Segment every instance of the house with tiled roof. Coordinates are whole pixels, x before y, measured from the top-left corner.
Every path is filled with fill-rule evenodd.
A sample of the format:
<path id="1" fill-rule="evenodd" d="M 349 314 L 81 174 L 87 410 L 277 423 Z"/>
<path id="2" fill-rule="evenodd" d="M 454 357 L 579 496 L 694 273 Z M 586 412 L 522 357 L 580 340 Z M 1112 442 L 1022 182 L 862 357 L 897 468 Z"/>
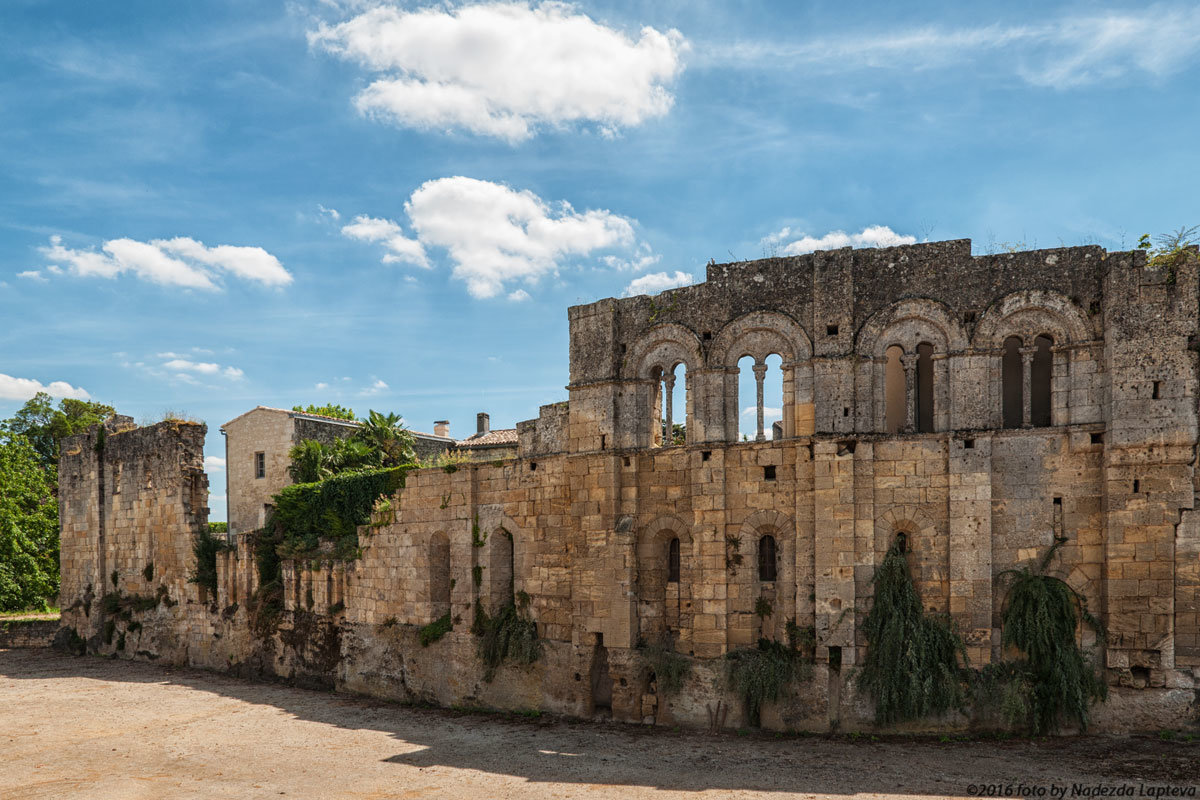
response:
<path id="1" fill-rule="evenodd" d="M 490 461 L 517 457 L 518 437 L 516 428 L 490 429 L 490 415 L 482 411 L 477 416 L 477 432 L 471 436 L 455 442 L 454 452 L 462 454 L 472 461 Z"/>

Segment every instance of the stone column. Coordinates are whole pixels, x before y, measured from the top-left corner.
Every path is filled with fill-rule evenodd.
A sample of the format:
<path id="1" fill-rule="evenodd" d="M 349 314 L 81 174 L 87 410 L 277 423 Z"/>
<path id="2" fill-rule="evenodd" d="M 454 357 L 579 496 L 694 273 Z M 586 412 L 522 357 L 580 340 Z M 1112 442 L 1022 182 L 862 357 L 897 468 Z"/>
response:
<path id="1" fill-rule="evenodd" d="M 797 404 L 795 381 L 795 363 L 782 364 L 783 380 L 783 397 L 782 418 L 783 438 L 790 438 L 795 436 L 795 409 Z"/>
<path id="2" fill-rule="evenodd" d="M 757 426 L 756 441 L 760 442 L 765 441 L 764 424 L 764 380 L 767 369 L 767 364 L 758 361 L 753 367 L 756 383 L 757 413 Z"/>
<path id="3" fill-rule="evenodd" d="M 673 442 L 673 390 L 675 383 L 675 376 L 672 371 L 671 373 L 665 373 L 663 381 L 665 394 L 665 412 L 663 446 L 670 446 Z"/>
<path id="4" fill-rule="evenodd" d="M 1031 369 L 1033 358 L 1037 351 L 1037 347 L 1023 347 L 1018 349 L 1022 359 L 1022 406 L 1022 428 L 1032 428 L 1031 417 L 1031 392 L 1032 388 Z"/>
<path id="5" fill-rule="evenodd" d="M 905 372 L 905 424 L 903 432 L 912 434 L 916 429 L 916 411 L 915 407 L 917 395 L 916 378 L 916 371 L 919 355 L 906 353 L 900 359 Z"/>

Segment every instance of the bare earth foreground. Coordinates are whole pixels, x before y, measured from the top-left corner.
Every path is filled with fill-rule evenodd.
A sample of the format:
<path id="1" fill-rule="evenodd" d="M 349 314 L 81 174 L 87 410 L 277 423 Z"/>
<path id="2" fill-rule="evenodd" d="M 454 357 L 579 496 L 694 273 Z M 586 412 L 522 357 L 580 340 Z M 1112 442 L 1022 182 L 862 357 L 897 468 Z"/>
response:
<path id="1" fill-rule="evenodd" d="M 683 734 L 635 727 L 412 708 L 141 663 L 65 656 L 41 649 L 0 650 L 0 798 L 213 798 L 300 797 L 405 798 L 738 797 L 793 795 L 808 797 L 964 797 L 981 795 L 1043 797 L 1122 796 L 1195 796 L 1200 779 L 1200 744 L 1154 737 L 1061 739 L 1048 741 L 939 741 Z"/>

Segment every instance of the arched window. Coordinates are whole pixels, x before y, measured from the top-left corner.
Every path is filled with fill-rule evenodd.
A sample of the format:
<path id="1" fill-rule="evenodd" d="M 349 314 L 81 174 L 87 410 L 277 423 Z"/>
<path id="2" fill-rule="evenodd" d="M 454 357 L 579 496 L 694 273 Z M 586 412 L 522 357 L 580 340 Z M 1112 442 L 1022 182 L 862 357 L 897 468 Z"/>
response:
<path id="1" fill-rule="evenodd" d="M 680 539 L 676 537 L 670 540 L 668 548 L 668 566 L 667 583 L 678 583 L 680 579 Z"/>
<path id="2" fill-rule="evenodd" d="M 433 619 L 441 618 L 450 612 L 451 602 L 450 571 L 450 546 L 446 533 L 438 532 L 431 538 L 429 548 L 429 579 L 431 610 Z"/>
<path id="3" fill-rule="evenodd" d="M 739 375 L 738 384 L 739 440 L 761 441 L 774 438 L 774 422 L 782 420 L 784 400 L 783 387 L 782 356 L 773 352 L 760 361 L 751 356 L 744 356 L 738 361 Z"/>
<path id="4" fill-rule="evenodd" d="M 1022 426 L 1024 401 L 1022 357 L 1020 351 L 1023 345 L 1022 339 L 1014 336 L 1005 340 L 1002 361 L 1002 380 L 1003 428 L 1018 428 Z"/>
<path id="5" fill-rule="evenodd" d="M 488 590 L 490 607 L 495 613 L 514 602 L 514 537 L 505 527 L 499 527 L 487 538 L 490 548 L 488 570 Z"/>
<path id="6" fill-rule="evenodd" d="M 764 535 L 759 539 L 758 558 L 758 576 L 760 582 L 774 582 L 777 578 L 776 541 L 772 535 Z"/>
<path id="7" fill-rule="evenodd" d="M 933 361 L 932 362 L 933 346 L 928 343 L 920 343 L 917 348 L 918 356 L 916 370 L 916 406 L 914 416 L 916 420 L 918 432 L 926 433 L 934 431 L 934 404 L 933 400 L 934 390 Z"/>
<path id="8" fill-rule="evenodd" d="M 652 409 L 651 434 L 653 446 L 667 446 L 685 444 L 688 407 L 688 382 L 687 367 L 684 362 L 678 362 L 669 368 L 656 367 L 651 373 L 651 378 L 655 383 L 652 399 Z"/>
<path id="9" fill-rule="evenodd" d="M 1052 423 L 1052 409 L 1051 404 L 1053 360 L 1053 339 L 1046 335 L 1038 335 L 1035 340 L 1036 349 L 1031 364 L 1031 393 L 1030 404 L 1031 422 L 1034 427 L 1049 427 Z"/>
<path id="10" fill-rule="evenodd" d="M 886 349 L 885 381 L 885 433 L 900 433 L 906 425 L 906 398 L 905 375 L 902 359 L 904 349 L 898 345 L 892 345 Z"/>

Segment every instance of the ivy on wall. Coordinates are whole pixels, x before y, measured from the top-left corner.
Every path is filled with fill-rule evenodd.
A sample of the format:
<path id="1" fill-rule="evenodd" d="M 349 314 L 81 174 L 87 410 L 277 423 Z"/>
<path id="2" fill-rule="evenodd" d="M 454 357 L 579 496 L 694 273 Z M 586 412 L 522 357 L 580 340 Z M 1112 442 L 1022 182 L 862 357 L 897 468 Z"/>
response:
<path id="1" fill-rule="evenodd" d="M 277 528 L 281 539 L 279 550 L 284 556 L 300 556 L 317 550 L 323 541 L 333 543 L 333 557 L 353 557 L 358 547 L 357 528 L 368 523 L 377 500 L 394 494 L 403 484 L 408 467 L 389 468 L 341 474 L 320 482 L 289 485 L 274 496 L 274 511 L 268 526 Z"/>

